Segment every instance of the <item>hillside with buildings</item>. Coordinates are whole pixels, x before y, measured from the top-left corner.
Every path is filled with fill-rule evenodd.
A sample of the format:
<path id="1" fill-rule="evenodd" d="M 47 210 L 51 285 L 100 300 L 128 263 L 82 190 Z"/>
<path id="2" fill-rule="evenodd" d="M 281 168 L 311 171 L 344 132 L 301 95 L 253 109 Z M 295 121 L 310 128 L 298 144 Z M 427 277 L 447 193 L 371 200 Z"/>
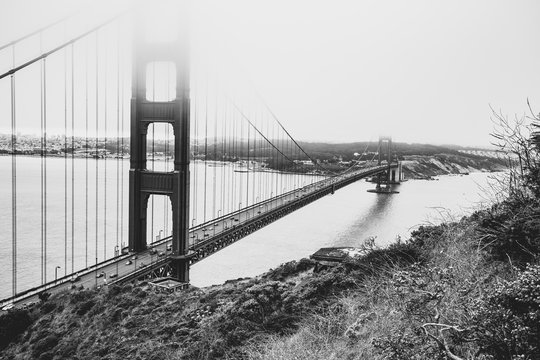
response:
<path id="1" fill-rule="evenodd" d="M 192 140 L 192 160 L 233 161 L 248 161 L 259 164 L 258 169 L 268 168 L 286 171 L 316 172 L 324 168 L 335 171 L 357 164 L 365 164 L 377 160 L 377 144 L 364 142 L 340 144 L 322 143 L 300 143 L 311 158 L 301 153 L 287 154 L 295 163 L 288 163 L 279 158 L 275 149 L 269 146 L 255 145 L 240 141 L 235 144 L 235 157 L 230 156 L 230 144 L 218 143 L 209 139 L 206 144 L 202 139 Z M 493 150 L 464 148 L 453 146 L 440 146 L 421 144 L 394 143 L 394 148 L 398 159 L 403 161 L 405 177 L 409 179 L 430 178 L 437 175 L 458 174 L 481 171 L 500 171 L 506 169 L 506 154 Z M 0 135 L 0 154 L 9 155 L 13 153 L 26 156 L 41 156 L 42 152 L 48 156 L 66 156 L 100 158 L 129 158 L 129 138 L 91 139 L 77 137 L 49 136 L 44 144 L 39 137 L 18 134 L 15 150 L 11 145 L 11 135 Z M 174 151 L 173 142 L 163 140 L 155 140 L 152 146 L 148 146 L 148 158 L 153 158 L 158 161 L 172 158 Z M 312 161 L 318 162 L 317 167 Z"/>

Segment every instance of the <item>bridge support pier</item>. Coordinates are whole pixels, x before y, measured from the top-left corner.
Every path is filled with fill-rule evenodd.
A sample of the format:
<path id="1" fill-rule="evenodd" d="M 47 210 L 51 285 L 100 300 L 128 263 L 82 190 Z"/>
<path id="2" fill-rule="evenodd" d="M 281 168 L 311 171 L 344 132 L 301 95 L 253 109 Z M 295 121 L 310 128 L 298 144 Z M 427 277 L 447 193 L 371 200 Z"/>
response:
<path id="1" fill-rule="evenodd" d="M 143 24 L 146 23 L 145 14 L 139 13 L 135 21 L 133 73 L 131 111 L 130 167 L 129 180 L 129 249 L 133 252 L 139 252 L 147 249 L 147 210 L 148 200 L 151 194 L 165 195 L 170 199 L 172 211 L 172 260 L 173 276 L 180 281 L 189 282 L 189 262 L 186 258 L 189 244 L 189 172 L 190 152 L 189 129 L 190 120 L 189 75 L 189 59 L 187 29 L 187 19 L 185 12 L 181 12 L 180 19 L 170 26 L 172 41 L 157 43 L 148 41 Z M 174 136 L 174 170 L 169 172 L 159 172 L 146 169 L 146 140 L 149 124 L 164 123 L 172 125 Z M 149 79 L 150 69 L 154 69 L 158 66 L 167 66 L 169 70 L 173 66 L 175 76 L 159 79 L 153 70 L 154 79 Z M 171 98 L 155 99 L 165 93 L 169 96 L 169 82 L 173 82 L 176 95 Z M 165 91 L 155 89 L 166 87 Z"/>
<path id="2" fill-rule="evenodd" d="M 403 178 L 402 164 L 399 160 L 396 167 L 391 168 L 389 173 L 388 182 L 391 184 L 397 184 L 401 183 L 404 179 Z"/>

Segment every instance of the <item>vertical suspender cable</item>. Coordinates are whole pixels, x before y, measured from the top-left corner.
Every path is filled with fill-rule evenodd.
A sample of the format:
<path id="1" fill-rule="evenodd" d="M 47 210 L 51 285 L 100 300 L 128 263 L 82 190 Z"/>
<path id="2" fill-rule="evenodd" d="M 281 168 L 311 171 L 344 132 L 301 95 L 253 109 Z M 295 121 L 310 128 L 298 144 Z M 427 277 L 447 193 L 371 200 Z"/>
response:
<path id="1" fill-rule="evenodd" d="M 104 43 L 104 105 L 104 149 L 103 153 L 104 159 L 103 163 L 104 167 L 104 186 L 103 190 L 104 194 L 104 214 L 103 219 L 104 223 L 103 236 L 103 244 L 104 260 L 108 259 L 107 258 L 107 162 L 107 138 L 108 132 L 107 124 L 108 118 L 108 109 L 107 107 L 108 103 L 107 99 L 108 95 L 107 93 L 108 85 L 108 74 L 107 70 L 108 66 L 108 53 L 107 48 L 108 44 L 106 40 Z"/>
<path id="2" fill-rule="evenodd" d="M 294 174 L 292 174 L 287 177 L 287 182 L 288 190 L 294 190 Z M 293 159 L 292 158 L 292 154 L 293 150 L 291 141 L 288 138 L 287 140 L 287 147 L 289 151 L 289 155 L 291 159 L 292 159 L 290 162 L 292 162 Z M 288 167 L 288 171 L 289 173 L 293 171 L 294 171 L 293 163 L 290 163 Z"/>
<path id="3" fill-rule="evenodd" d="M 154 171 L 155 167 L 155 123 L 152 123 L 152 140 L 151 147 L 152 151 L 151 160 L 152 161 L 151 170 Z M 155 196 L 151 195 L 151 218 L 150 243 L 154 242 L 154 197 Z M 153 73 L 152 82 L 152 102 L 155 103 L 155 91 L 156 93 L 155 85 L 156 71 L 155 66 L 155 62 L 152 63 L 153 68 L 152 69 Z"/>
<path id="4" fill-rule="evenodd" d="M 225 176 L 225 186 L 224 188 L 226 192 L 224 195 L 225 204 L 223 205 L 227 208 L 226 213 L 230 213 L 232 211 L 231 204 L 232 189 L 231 184 L 232 184 L 231 179 L 232 168 L 230 165 L 232 164 L 230 135 L 232 132 L 232 124 L 231 119 L 232 113 L 228 103 L 225 99 L 225 104 L 228 110 L 227 111 L 225 129 L 225 166 L 224 170 Z"/>
<path id="5" fill-rule="evenodd" d="M 14 297 L 17 291 L 17 217 L 17 200 L 16 167 L 16 114 L 15 74 L 11 74 L 11 139 L 12 161 L 12 168 L 11 170 L 12 176 L 11 180 L 12 184 L 12 291 Z M 15 48 L 14 44 L 12 49 L 13 65 L 15 68 Z"/>
<path id="6" fill-rule="evenodd" d="M 261 178 L 260 173 L 256 173 L 257 168 L 259 168 L 260 161 L 260 157 L 258 153 L 258 144 L 259 138 L 257 133 L 255 130 L 254 135 L 254 143 L 253 164 L 253 168 L 252 172 L 253 178 L 253 192 L 252 196 L 254 200 L 254 204 L 258 203 L 262 199 L 260 198 L 261 184 Z M 257 110 L 255 110 L 255 118 L 258 122 L 259 116 L 258 118 Z M 261 124 L 258 125 L 261 126 Z"/>
<path id="7" fill-rule="evenodd" d="M 41 136 L 40 147 L 41 154 L 40 163 L 40 211 L 41 215 L 40 222 L 41 249 L 40 247 L 41 255 L 41 267 L 40 271 L 41 275 L 41 284 L 44 284 L 44 258 L 43 254 L 44 244 L 44 233 L 43 229 L 44 225 L 44 218 L 43 199 L 44 195 L 43 186 L 43 172 L 44 168 L 43 159 L 43 60 L 40 63 L 40 138 Z M 42 35 L 40 32 L 40 52 L 42 52 Z"/>
<path id="8" fill-rule="evenodd" d="M 278 196 L 280 191 L 279 184 L 280 175 L 279 170 L 279 155 L 278 151 L 279 141 L 279 134 L 276 130 L 274 125 L 273 128 L 273 134 L 275 134 L 274 139 L 276 146 L 275 159 L 274 163 L 275 163 L 275 191 L 275 196 Z"/>
<path id="9" fill-rule="evenodd" d="M 95 181 L 96 193 L 95 200 L 96 198 L 95 213 L 95 260 L 97 266 L 98 260 L 98 250 L 99 236 L 98 232 L 99 228 L 99 182 L 99 151 L 98 147 L 99 143 L 99 31 L 96 31 L 95 44 L 95 102 L 96 100 L 95 118 L 96 122 L 95 127 Z"/>
<path id="10" fill-rule="evenodd" d="M 89 50 L 88 41 L 86 42 L 85 71 L 85 268 L 88 268 L 88 208 L 89 210 L 88 201 L 88 163 L 89 155 L 88 122 L 88 117 L 89 113 L 88 104 L 88 92 L 89 88 L 88 83 L 88 70 L 89 64 L 88 60 Z"/>
<path id="11" fill-rule="evenodd" d="M 44 225 L 43 229 L 44 233 L 44 247 L 43 251 L 44 273 L 44 281 L 47 282 L 47 76 L 46 60 L 44 57 L 43 62 L 43 90 L 44 88 L 43 97 L 43 130 L 44 128 L 43 137 L 43 146 L 44 150 L 43 155 L 44 168 L 43 177 L 43 187 L 44 197 L 43 201 L 44 215 Z"/>
<path id="12" fill-rule="evenodd" d="M 199 155 L 199 123 L 197 115 L 197 111 L 198 107 L 197 105 L 198 95 L 196 95 L 195 101 L 193 101 L 193 117 L 195 138 L 195 142 L 193 152 L 193 204 L 190 206 L 193 211 L 191 223 L 191 226 L 195 226 L 195 222 L 197 219 L 197 192 L 199 188 L 198 181 L 198 167 L 196 160 Z M 195 94 L 199 94 L 198 93 L 199 87 L 197 86 L 195 89 Z M 196 80 L 198 83 L 198 78 Z"/>
<path id="13" fill-rule="evenodd" d="M 238 145 L 239 141 L 239 136 L 238 117 L 235 112 L 233 118 L 234 124 L 232 137 L 233 141 L 233 152 L 235 160 L 233 164 L 233 169 L 236 167 L 239 161 Z M 236 207 L 239 202 L 239 198 L 238 194 L 239 194 L 237 182 L 237 177 L 235 173 L 232 174 L 233 182 L 233 204 L 232 210 L 235 211 Z"/>
<path id="14" fill-rule="evenodd" d="M 64 275 L 67 275 L 68 255 L 67 250 L 68 252 L 68 168 L 67 145 L 68 114 L 67 86 L 68 78 L 67 71 L 67 48 L 64 48 Z"/>
<path id="15" fill-rule="evenodd" d="M 75 188 L 74 183 L 75 185 L 74 158 L 74 152 L 75 146 L 74 133 L 75 123 L 74 108 L 75 104 L 74 100 L 75 96 L 74 91 L 74 46 L 72 43 L 71 48 L 71 134 L 71 155 L 72 153 L 71 160 L 71 258 L 72 266 L 71 270 L 74 274 L 75 261 L 74 250 L 74 240 L 75 228 L 74 230 L 75 222 L 74 216 L 75 210 L 75 196 L 74 190 Z"/>
<path id="16" fill-rule="evenodd" d="M 250 190 L 250 182 L 249 184 L 250 179 L 249 174 L 250 176 L 250 167 L 251 163 L 250 148 L 252 145 L 251 138 L 250 140 L 251 134 L 251 127 L 248 123 L 247 128 L 247 135 L 246 133 L 247 139 L 247 157 L 246 178 L 246 207 L 250 205 L 249 196 Z M 246 104 L 246 109 L 250 111 L 249 105 L 250 104 Z"/>
<path id="17" fill-rule="evenodd" d="M 268 191 L 268 176 L 265 172 L 264 177 L 264 198 L 265 200 L 269 198 Z M 267 146 L 264 142 L 262 138 L 261 140 L 262 146 L 264 146 L 263 157 L 265 164 L 265 170 L 267 170 L 266 166 L 268 163 L 268 155 L 266 150 Z M 267 134 L 269 138 L 270 136 L 268 128 L 268 123 L 263 111 L 263 125 L 266 125 L 266 134 Z"/>
<path id="18" fill-rule="evenodd" d="M 121 77 L 121 141 L 121 162 L 120 183 L 121 183 L 120 187 L 121 191 L 120 200 L 120 207 L 121 211 L 120 222 L 120 240 L 121 248 L 125 247 L 124 246 L 124 119 L 125 115 L 124 110 L 124 101 L 125 103 L 124 94 L 124 86 L 125 88 L 124 79 L 124 72 L 122 72 Z"/>
<path id="19" fill-rule="evenodd" d="M 229 110 L 227 113 L 227 118 L 228 122 L 225 127 L 226 129 L 226 135 L 225 133 L 226 139 L 226 166 L 230 169 L 226 173 L 226 180 L 225 178 L 226 185 L 225 189 L 232 189 L 232 171 L 232 166 L 231 147 L 230 135 L 232 132 L 232 123 L 230 118 L 232 114 Z M 232 210 L 231 203 L 232 191 L 227 191 L 225 197 L 226 195 L 226 201 L 227 213 L 230 213 Z M 226 102 L 227 108 L 229 108 L 227 100 Z"/>
<path id="20" fill-rule="evenodd" d="M 277 131 L 278 133 L 278 147 L 281 151 L 277 154 L 278 158 L 278 179 L 279 185 L 278 189 L 280 196 L 283 192 L 283 183 L 284 179 L 283 172 L 283 159 L 282 155 L 283 151 L 282 142 L 283 144 L 283 139 L 280 131 L 278 127 Z"/>
<path id="21" fill-rule="evenodd" d="M 226 155 L 225 159 L 226 163 L 225 166 L 230 170 L 224 171 L 225 175 L 225 182 L 224 180 L 225 185 L 224 190 L 231 189 L 231 177 L 232 167 L 229 167 L 232 163 L 230 144 L 230 135 L 232 131 L 232 125 L 230 121 L 231 112 L 228 110 L 226 116 L 227 123 L 225 125 L 225 151 Z M 224 194 L 226 213 L 231 213 L 231 198 L 232 192 L 227 190 Z M 228 102 L 225 100 L 225 104 L 229 110 Z"/>
<path id="22" fill-rule="evenodd" d="M 225 108 L 224 111 L 223 121 L 221 122 L 222 126 L 222 133 L 221 146 L 222 144 L 221 155 L 222 153 L 221 160 L 222 164 L 221 169 L 221 203 L 222 215 L 226 214 L 225 203 L 226 190 L 225 181 L 225 165 L 226 157 L 225 159 L 226 147 L 226 140 L 227 118 L 227 114 L 228 116 L 227 110 L 228 108 L 226 102 L 224 105 Z"/>
<path id="23" fill-rule="evenodd" d="M 217 87 L 216 83 L 215 96 L 214 121 L 214 131 L 213 138 L 214 136 L 213 157 L 214 164 L 213 171 L 213 213 L 212 218 L 216 218 L 216 175 L 217 167 L 215 166 L 215 162 L 217 159 L 216 155 L 217 153 L 217 130 L 218 112 L 218 108 Z"/>
<path id="24" fill-rule="evenodd" d="M 243 121 L 240 121 L 240 132 L 239 143 L 238 152 L 242 162 L 242 164 L 244 160 L 242 159 L 243 151 Z M 241 208 L 243 197 L 243 181 L 242 176 L 240 176 L 239 193 L 239 205 L 238 210 L 242 209 Z"/>
<path id="25" fill-rule="evenodd" d="M 46 206 L 45 208 L 46 200 L 46 172 L 45 168 L 46 164 L 45 127 L 45 90 L 46 92 L 45 83 L 45 63 L 46 59 L 44 58 L 41 63 L 40 74 L 41 86 L 40 90 L 41 96 L 40 98 L 41 102 L 41 160 L 41 233 L 41 282 L 43 285 L 46 281 Z M 42 37 L 40 34 L 40 49 L 42 44 Z"/>
<path id="26" fill-rule="evenodd" d="M 261 173 L 260 175 L 262 186 L 262 188 L 260 184 L 261 200 L 266 200 L 267 198 L 266 194 L 267 190 L 267 175 L 262 171 L 264 170 L 263 165 L 266 161 L 266 156 L 265 145 L 262 137 L 260 137 L 259 141 L 260 163 L 260 169 Z M 264 112 L 261 112 L 261 117 L 262 125 L 261 127 L 266 129 L 264 130 L 268 137 L 269 137 L 266 124 L 264 114 Z"/>
<path id="27" fill-rule="evenodd" d="M 276 148 L 277 164 L 277 173 L 276 178 L 278 195 L 282 195 L 281 194 L 283 188 L 282 184 L 283 180 L 282 171 L 281 165 L 282 161 L 281 155 L 277 149 Z M 280 133 L 278 128 L 277 130 L 277 140 L 276 145 L 278 149 L 280 149 L 282 140 Z"/>
<path id="28" fill-rule="evenodd" d="M 266 154 L 268 166 L 269 166 L 268 170 L 272 172 L 269 173 L 267 184 L 268 183 L 267 195 L 269 199 L 273 197 L 273 187 L 274 183 L 273 178 L 274 176 L 272 167 L 270 166 L 272 163 L 273 148 L 269 145 L 271 144 L 264 144 L 267 148 Z M 267 129 L 267 133 L 269 134 L 269 138 L 273 140 L 273 130 L 271 135 L 270 133 L 270 122 L 268 121 L 268 117 L 266 117 Z"/>
<path id="29" fill-rule="evenodd" d="M 249 138 L 251 134 L 250 133 L 250 128 L 248 125 L 247 130 L 247 135 L 248 139 L 247 144 L 247 159 L 246 178 L 246 207 L 250 206 L 249 205 L 249 144 L 250 146 Z"/>
<path id="30" fill-rule="evenodd" d="M 205 144 L 204 149 L 205 147 L 204 168 L 204 202 L 203 207 L 204 211 L 203 218 L 203 222 L 206 222 L 207 204 L 207 156 L 208 146 L 207 142 L 208 138 L 208 78 L 206 79 L 205 110 Z"/>
<path id="31" fill-rule="evenodd" d="M 115 248 L 115 256 L 119 255 L 120 251 L 119 246 L 119 237 L 120 201 L 120 184 L 119 180 L 120 174 L 120 155 L 119 157 L 120 149 L 120 82 L 120 47 L 119 30 L 117 27 L 117 40 L 116 44 L 117 48 L 116 60 L 117 64 L 116 75 L 117 75 L 116 80 L 116 147 L 116 225 Z"/>
<path id="32" fill-rule="evenodd" d="M 273 153 L 274 155 L 274 150 L 272 146 L 269 146 L 271 144 L 265 144 L 268 146 L 268 159 L 269 167 L 270 172 L 271 170 L 270 176 L 269 183 L 270 181 L 269 190 L 269 198 L 273 198 L 275 187 L 274 160 Z M 269 127 L 268 132 L 269 133 L 271 137 L 271 142 L 274 143 L 275 141 L 274 125 L 269 123 L 267 126 Z M 272 133 L 270 134 L 270 126 L 271 128 Z"/>
<path id="33" fill-rule="evenodd" d="M 165 171 L 168 172 L 170 171 L 169 166 L 169 131 L 171 125 L 167 124 L 165 132 L 165 148 L 164 152 L 165 156 Z M 168 214 L 168 205 L 169 199 L 165 196 L 163 197 L 164 203 L 163 201 L 164 207 L 163 211 L 164 217 L 164 237 L 168 237 L 168 223 L 169 219 Z M 167 99 L 170 99 L 170 66 L 167 66 Z"/>
<path id="34" fill-rule="evenodd" d="M 291 141 L 288 138 L 287 141 L 289 151 L 289 155 L 291 159 L 289 162 L 288 171 L 289 173 L 294 172 L 293 151 L 293 149 Z M 294 190 L 294 173 L 289 175 L 288 178 L 288 189 L 290 190 Z"/>
<path id="35" fill-rule="evenodd" d="M 121 231 L 120 235 L 120 239 L 121 247 L 124 247 L 124 119 L 125 115 L 124 110 L 124 105 L 125 101 L 124 96 L 125 81 L 124 76 L 124 72 L 122 72 L 121 77 L 121 86 L 122 84 L 121 91 L 121 156 L 122 160 L 121 161 L 122 167 L 120 177 L 121 175 L 121 188 L 120 207 L 121 211 L 120 226 Z"/>
<path id="36" fill-rule="evenodd" d="M 232 117 L 232 121 L 231 144 L 233 159 L 231 176 L 233 193 L 232 201 L 231 206 L 231 211 L 235 211 L 238 203 L 237 198 L 237 191 L 238 193 L 237 184 L 237 177 L 234 171 L 237 165 L 238 161 L 237 147 L 238 137 L 238 119 L 236 111 L 233 109 Z"/>
<path id="37" fill-rule="evenodd" d="M 260 175 L 256 180 L 255 167 L 258 164 L 257 159 L 258 161 L 257 154 L 257 133 L 255 130 L 254 135 L 254 142 L 253 140 L 254 146 L 253 163 L 252 174 L 253 180 L 252 195 L 252 199 L 254 204 L 257 203 L 258 197 L 255 196 L 257 192 L 257 196 L 260 191 Z M 258 116 L 257 111 L 256 109 L 254 112 L 255 123 L 257 123 Z M 257 184 L 257 186 L 254 185 Z"/>
<path id="38" fill-rule="evenodd" d="M 236 200 L 236 177 L 234 172 L 234 168 L 236 163 L 236 157 L 235 159 L 236 154 L 235 150 L 236 136 L 236 114 L 233 108 L 231 121 L 232 121 L 230 136 L 230 148 L 231 148 L 230 152 L 232 161 L 231 164 L 230 181 L 230 185 L 232 189 L 232 195 L 230 199 L 230 211 L 233 212 L 235 208 Z"/>
<path id="39" fill-rule="evenodd" d="M 236 200 L 235 197 L 236 191 L 234 170 L 235 164 L 235 149 L 236 123 L 236 114 L 233 108 L 231 116 L 231 130 L 229 134 L 230 142 L 230 148 L 229 152 L 231 160 L 230 182 L 229 186 L 232 190 L 231 192 L 231 196 L 229 201 L 230 205 L 230 212 L 234 212 Z"/>
<path id="40" fill-rule="evenodd" d="M 165 132 L 165 151 L 164 149 L 165 157 L 165 171 L 170 172 L 168 171 L 172 171 L 169 169 L 170 163 L 169 159 L 170 147 L 169 141 L 170 137 L 170 128 L 168 123 Z M 163 197 L 164 203 L 164 237 L 168 236 L 169 221 L 168 210 L 168 206 L 169 200 L 167 197 Z"/>

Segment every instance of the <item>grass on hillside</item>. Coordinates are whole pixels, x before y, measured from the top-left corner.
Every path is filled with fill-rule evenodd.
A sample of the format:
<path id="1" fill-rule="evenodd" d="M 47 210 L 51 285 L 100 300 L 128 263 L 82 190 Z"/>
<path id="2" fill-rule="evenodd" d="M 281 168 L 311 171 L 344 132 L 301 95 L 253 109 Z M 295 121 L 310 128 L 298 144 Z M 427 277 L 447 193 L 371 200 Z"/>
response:
<path id="1" fill-rule="evenodd" d="M 229 281 L 225 285 L 170 294 L 157 293 L 144 283 L 110 287 L 98 291 L 77 289 L 54 296 L 30 309 L 11 311 L 0 316 L 0 343 L 3 359 L 332 359 L 540 359 L 540 268 L 536 260 L 540 249 L 540 207 L 537 200 L 516 202 L 506 201 L 458 222 L 420 228 L 408 241 L 397 243 L 383 249 L 367 244 L 371 248 L 366 256 L 314 272 L 314 262 L 306 259 L 285 264 L 257 278 Z"/>

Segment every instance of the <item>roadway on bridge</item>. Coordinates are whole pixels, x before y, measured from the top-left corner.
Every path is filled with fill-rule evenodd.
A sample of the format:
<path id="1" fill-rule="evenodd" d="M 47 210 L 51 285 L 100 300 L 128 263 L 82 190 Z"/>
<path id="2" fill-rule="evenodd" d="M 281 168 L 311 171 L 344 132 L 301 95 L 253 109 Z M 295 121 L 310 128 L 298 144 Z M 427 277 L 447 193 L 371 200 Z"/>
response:
<path id="1" fill-rule="evenodd" d="M 136 254 L 124 254 L 104 262 L 93 268 L 83 270 L 70 277 L 61 279 L 56 283 L 50 283 L 45 286 L 36 288 L 34 292 L 19 295 L 14 301 L 17 305 L 27 304 L 38 301 L 38 293 L 45 290 L 50 293 L 56 293 L 74 286 L 88 288 L 100 287 L 111 283 L 140 269 L 150 266 L 168 255 L 173 242 L 169 237 L 148 245 L 148 249 Z M 229 229 L 240 225 L 257 217 L 264 217 L 268 213 L 291 202 L 313 193 L 323 188 L 329 187 L 343 179 L 343 177 L 331 177 L 315 183 L 243 209 L 190 229 L 189 236 L 190 247 L 202 241 L 211 241 L 212 238 Z M 349 173 L 347 177 L 363 172 L 373 171 L 375 167 Z M 2 306 L 11 303 L 4 301 Z"/>

